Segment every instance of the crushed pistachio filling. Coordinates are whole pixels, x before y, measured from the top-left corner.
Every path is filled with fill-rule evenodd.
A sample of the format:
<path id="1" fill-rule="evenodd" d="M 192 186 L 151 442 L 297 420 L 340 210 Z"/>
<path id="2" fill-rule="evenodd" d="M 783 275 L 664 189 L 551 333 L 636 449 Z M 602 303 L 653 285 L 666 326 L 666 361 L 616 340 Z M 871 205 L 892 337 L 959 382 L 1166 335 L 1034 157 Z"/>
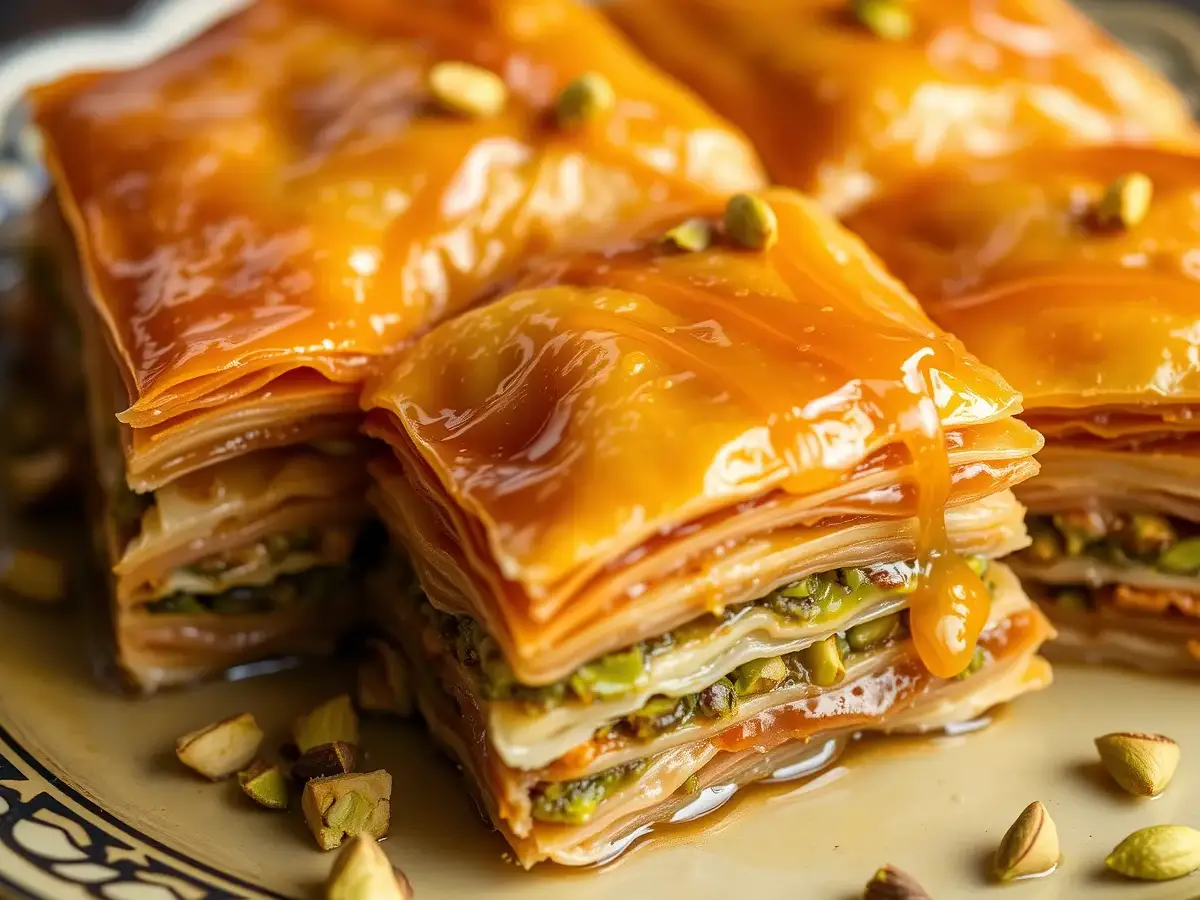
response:
<path id="1" fill-rule="evenodd" d="M 828 688 L 842 681 L 849 666 L 864 654 L 871 653 L 908 636 L 907 615 L 903 610 L 856 625 L 792 653 L 752 660 L 739 666 L 699 692 L 679 697 L 653 695 L 640 709 L 600 729 L 598 738 L 612 734 L 629 739 L 648 740 L 698 720 L 720 719 L 735 714 L 740 701 L 753 696 L 805 684 Z M 440 613 L 426 602 L 423 609 L 462 664 L 479 670 L 487 699 L 523 702 L 533 710 L 544 710 L 568 701 L 589 702 L 596 698 L 615 698 L 643 687 L 649 680 L 649 663 L 654 654 L 679 643 L 678 632 L 604 656 L 582 667 L 566 679 L 547 686 L 528 686 L 516 681 L 496 642 L 471 618 Z M 783 614 L 775 607 L 782 603 L 787 610 L 803 609 L 803 617 L 816 622 L 840 609 L 842 604 L 865 592 L 877 599 L 882 591 L 909 592 L 915 588 L 917 567 L 902 563 L 877 576 L 890 578 L 885 587 L 861 570 L 840 570 L 825 576 L 813 576 L 778 590 L 754 605 Z M 983 575 L 988 561 L 972 558 L 972 568 Z M 983 663 L 975 659 L 962 676 L 970 675 Z"/>
<path id="2" fill-rule="evenodd" d="M 208 595 L 185 592 L 177 592 L 141 606 L 143 611 L 153 614 L 194 614 L 243 615 L 261 614 L 303 605 L 324 604 L 342 591 L 348 575 L 344 567 L 314 567 L 304 572 L 279 577 L 267 585 L 235 587 L 220 593 Z"/>
<path id="3" fill-rule="evenodd" d="M 1152 513 L 1117 513 L 1094 510 L 1081 510 L 1052 516 L 1031 516 L 1026 520 L 1033 542 L 1021 555 L 1029 561 L 1045 564 L 1072 557 L 1089 557 L 1119 566 L 1148 566 L 1168 574 L 1183 575 L 1200 575 L 1200 529 L 1193 523 Z"/>
<path id="4" fill-rule="evenodd" d="M 587 822 L 601 803 L 611 794 L 635 780 L 646 768 L 646 760 L 635 760 L 587 777 L 571 781 L 542 783 L 533 790 L 533 818 L 540 821 L 579 825 Z"/>
<path id="5" fill-rule="evenodd" d="M 293 553 L 313 552 L 320 548 L 322 535 L 316 527 L 306 526 L 287 531 L 270 534 L 257 542 L 207 556 L 185 567 L 185 571 L 201 576 L 216 577 L 237 569 L 250 567 L 262 563 L 277 564 Z"/>

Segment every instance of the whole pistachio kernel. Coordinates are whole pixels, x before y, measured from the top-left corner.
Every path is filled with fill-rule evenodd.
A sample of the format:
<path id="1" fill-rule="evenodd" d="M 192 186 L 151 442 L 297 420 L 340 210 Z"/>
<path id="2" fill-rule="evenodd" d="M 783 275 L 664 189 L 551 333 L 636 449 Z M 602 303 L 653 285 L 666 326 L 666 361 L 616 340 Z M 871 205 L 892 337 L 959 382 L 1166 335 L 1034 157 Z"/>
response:
<path id="1" fill-rule="evenodd" d="M 712 227 L 708 220 L 698 217 L 685 220 L 667 231 L 664 236 L 664 241 L 679 250 L 686 252 L 697 252 L 705 250 L 710 246 L 712 238 Z"/>
<path id="2" fill-rule="evenodd" d="M 732 196 L 728 202 L 724 214 L 724 230 L 727 238 L 737 245 L 753 250 L 767 250 L 778 241 L 778 220 L 772 207 L 763 199 L 751 194 L 740 193 Z"/>
<path id="3" fill-rule="evenodd" d="M 1153 183 L 1149 176 L 1139 172 L 1133 172 L 1120 175 L 1109 184 L 1095 205 L 1095 218 L 1100 225 L 1119 228 L 1129 228 L 1141 223 L 1148 213 L 1153 194 Z"/>
<path id="4" fill-rule="evenodd" d="M 1165 735 L 1140 733 L 1112 733 L 1095 738 L 1095 743 L 1104 767 L 1119 785 L 1131 794 L 1148 797 L 1156 796 L 1166 788 L 1175 773 L 1180 760 L 1180 749 L 1177 743 Z"/>
<path id="5" fill-rule="evenodd" d="M 996 877 L 1003 881 L 1048 873 L 1056 867 L 1060 857 L 1059 842 L 1056 827 L 1041 801 L 1035 801 L 1025 808 L 1004 836 L 996 852 L 994 867 Z"/>
<path id="6" fill-rule="evenodd" d="M 846 671 L 836 634 L 824 640 L 813 643 L 802 651 L 803 661 L 813 684 L 823 687 L 828 687 L 836 684 L 844 678 Z"/>
<path id="7" fill-rule="evenodd" d="M 1128 836 L 1110 853 L 1105 862 L 1108 868 L 1127 877 L 1140 880 L 1163 881 L 1182 877 L 1200 869 L 1200 831 L 1190 827 L 1174 825 L 1160 825 L 1141 829 Z"/>
<path id="8" fill-rule="evenodd" d="M 508 96 L 507 86 L 499 76 L 492 72 L 469 63 L 457 61 L 444 61 L 436 64 L 429 71 L 427 81 L 429 89 L 435 100 L 446 110 L 460 115 L 477 118 L 494 116 L 501 112 L 506 104 Z"/>
<path id="9" fill-rule="evenodd" d="M 850 648 L 855 651 L 860 651 L 868 649 L 892 637 L 900 626 L 900 616 L 898 612 L 866 622 L 856 625 L 847 630 L 846 639 Z"/>
<path id="10" fill-rule="evenodd" d="M 616 102 L 616 94 L 609 81 L 601 74 L 594 72 L 588 72 L 569 82 L 560 93 L 555 104 L 555 116 L 560 127 L 566 129 L 576 129 L 612 108 Z"/>
<path id="11" fill-rule="evenodd" d="M 857 21 L 878 37 L 890 41 L 902 41 L 910 37 L 913 30 L 913 15 L 904 0 L 852 0 L 852 11 Z"/>

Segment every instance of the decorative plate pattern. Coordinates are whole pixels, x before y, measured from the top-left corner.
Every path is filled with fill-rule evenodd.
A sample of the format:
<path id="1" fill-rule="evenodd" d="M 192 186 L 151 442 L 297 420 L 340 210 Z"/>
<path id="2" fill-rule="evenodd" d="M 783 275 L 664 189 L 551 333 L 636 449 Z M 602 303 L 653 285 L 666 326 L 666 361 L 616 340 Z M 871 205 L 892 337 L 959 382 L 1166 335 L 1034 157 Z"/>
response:
<path id="1" fill-rule="evenodd" d="M 169 846 L 148 832 L 164 833 L 98 803 L 85 785 L 95 786 L 105 776 L 84 778 L 74 767 L 56 766 L 45 753 L 40 757 L 6 726 L 14 708 L 6 705 L 4 631 L 33 635 L 29 640 L 58 641 L 59 625 L 20 625 L 21 616 L 0 607 L 0 762 L 0 898 L 7 900 L 51 900 L 94 897 L 106 900 L 195 900 L 237 898 L 284 900 L 300 891 L 277 892 L 223 870 L 184 840 Z M 41 198 L 47 183 L 38 160 L 37 140 L 26 122 L 20 99 L 27 86 L 75 68 L 134 65 L 161 53 L 247 1 L 243 0 L 156 0 L 123 24 L 43 38 L 0 52 L 0 225 L 14 218 Z M 1086 0 L 1081 4 L 1114 33 L 1177 82 L 1200 113 L 1200 18 L 1168 3 L 1149 0 Z M 1101 695 L 1111 698 L 1124 691 L 1126 709 L 1136 708 L 1140 690 L 1169 705 L 1190 702 L 1188 686 L 1173 683 L 1160 688 L 1127 676 L 1069 673 L 1071 682 L 1051 692 L 1052 698 L 1026 701 L 1021 714 L 1055 718 L 1050 705 L 1056 697 L 1087 696 L 1102 682 Z M 400 773 L 407 764 L 411 784 L 400 780 L 400 792 L 411 791 L 415 809 L 393 829 L 412 835 L 430 814 L 430 802 L 450 776 L 410 734 L 402 737 Z M 436 868 L 461 837 L 463 854 L 485 854 L 500 847 L 482 834 L 461 834 L 462 810 L 455 810 L 455 826 L 429 825 L 440 843 L 427 840 L 415 850 L 418 861 Z M 497 852 L 463 876 L 497 887 L 496 896 L 525 896 L 523 876 L 515 880 Z M 559 876 L 538 880 L 537 896 L 593 896 L 594 883 Z M 659 885 L 662 891 L 670 883 L 693 897 L 716 888 L 697 866 L 693 875 L 681 869 Z M 1037 759 L 1036 723 L 1006 737 Z M 615 882 L 606 878 L 597 895 L 630 894 L 628 878 Z M 963 768 L 963 759 L 950 759 L 962 738 L 946 739 L 947 766 Z M 744 866 L 770 867 L 739 856 L 729 877 L 746 877 Z M 1036 896 L 1080 896 L 1076 893 L 1059 894 L 1048 881 Z M 66 665 L 64 651 L 57 660 L 43 659 L 43 665 Z M 25 678 L 41 677 L 30 668 L 17 669 Z M 1097 876 L 1097 892 L 1113 888 Z M 1154 893 L 1154 897 L 1185 897 L 1185 893 Z M 1180 706 L 1174 713 L 1194 718 L 1192 712 Z M 921 772 L 941 764 L 923 760 Z M 838 769 L 818 782 L 839 779 Z M 714 838 L 711 852 L 717 853 L 722 840 Z M 869 828 L 882 824 L 868 816 Z M 461 888 L 443 896 L 463 896 Z M 150 715 L 144 709 L 129 718 Z M 239 866 L 239 873 L 257 868 Z"/>

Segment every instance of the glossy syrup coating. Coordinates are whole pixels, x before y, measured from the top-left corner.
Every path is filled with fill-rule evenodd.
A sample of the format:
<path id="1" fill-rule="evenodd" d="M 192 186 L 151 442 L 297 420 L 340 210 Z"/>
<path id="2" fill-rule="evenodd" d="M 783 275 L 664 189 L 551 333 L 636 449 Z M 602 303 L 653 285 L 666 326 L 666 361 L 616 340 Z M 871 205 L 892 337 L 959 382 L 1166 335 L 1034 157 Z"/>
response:
<path id="1" fill-rule="evenodd" d="M 638 57 L 596 12 L 567 0 L 345 0 L 260 0 L 169 55 L 132 71 L 75 76 L 39 89 L 33 97 L 59 193 L 82 257 L 86 278 L 124 370 L 132 404 L 122 421 L 144 428 L 187 410 L 232 402 L 300 366 L 343 384 L 359 380 L 370 362 L 429 325 L 466 307 L 525 258 L 603 227 L 617 227 L 655 209 L 761 183 L 752 149 L 720 119 Z M 469 62 L 502 76 L 509 96 L 500 114 L 470 117 L 440 107 L 427 88 L 430 67 L 447 60 Z M 590 69 L 601 72 L 613 86 L 617 102 L 604 116 L 566 134 L 547 116 L 561 87 Z"/>
<path id="2" fill-rule="evenodd" d="M 1115 43 L 1064 0 L 903 0 L 911 16 L 912 34 L 894 41 L 878 36 L 856 19 L 850 0 L 618 0 L 604 8 L 653 60 L 694 88 L 752 136 L 774 180 L 812 193 L 830 209 L 843 212 L 901 174 L 948 159 L 1000 154 L 1035 145 L 1128 142 L 1195 143 L 1194 128 L 1187 106 L 1171 85 Z"/>
<path id="3" fill-rule="evenodd" d="M 1175 152 L 1132 148 L 1083 148 L 1026 153 L 931 174 L 878 199 L 847 220 L 921 300 L 932 317 L 1021 389 L 1032 422 L 1104 412 L 1101 432 L 1112 436 L 1137 427 L 1130 414 L 1157 415 L 1152 430 L 1196 430 L 1190 411 L 1200 395 L 1200 157 Z M 1104 226 L 1094 220 L 1095 203 L 1114 179 L 1133 171 L 1146 174 L 1154 188 L 1144 219 L 1125 227 Z"/>
<path id="4" fill-rule="evenodd" d="M 683 254 L 661 241 L 672 220 L 630 244 L 538 266 L 510 295 L 444 324 L 417 342 L 366 400 L 393 415 L 455 504 L 480 524 L 488 549 L 505 577 L 536 597 L 590 561 L 617 561 L 642 542 L 774 490 L 811 496 L 844 485 L 867 455 L 886 445 L 907 448 L 899 458 L 917 489 L 893 513 L 920 517 L 920 554 L 931 561 L 930 587 L 912 598 L 922 658 L 935 675 L 950 676 L 964 669 L 987 615 L 988 597 L 978 578 L 948 552 L 943 517 L 950 484 L 945 428 L 1001 421 L 1019 409 L 1019 397 L 1002 379 L 968 355 L 957 340 L 932 326 L 912 299 L 853 238 L 800 194 L 776 188 L 763 194 L 778 216 L 779 241 L 767 251 L 734 250 L 723 236 L 708 250 Z"/>

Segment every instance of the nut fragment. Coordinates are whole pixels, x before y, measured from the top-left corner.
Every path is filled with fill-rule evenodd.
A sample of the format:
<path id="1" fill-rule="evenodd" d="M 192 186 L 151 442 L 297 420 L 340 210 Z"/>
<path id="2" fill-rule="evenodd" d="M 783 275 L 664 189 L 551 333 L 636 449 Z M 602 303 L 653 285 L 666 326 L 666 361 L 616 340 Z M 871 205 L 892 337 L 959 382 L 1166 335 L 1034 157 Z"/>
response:
<path id="1" fill-rule="evenodd" d="M 301 782 L 317 778 L 331 777 L 353 772 L 357 763 L 358 751 L 355 746 L 340 741 L 312 748 L 300 756 L 292 767 L 292 777 Z"/>
<path id="2" fill-rule="evenodd" d="M 50 603 L 62 600 L 66 592 L 66 572 L 63 563 L 54 557 L 26 548 L 0 548 L 0 586 L 27 600 L 43 603 Z"/>
<path id="3" fill-rule="evenodd" d="M 1135 226 L 1144 220 L 1149 210 L 1153 194 L 1153 183 L 1147 175 L 1138 171 L 1119 176 L 1106 188 L 1104 193 L 1097 201 L 1094 210 L 1095 219 L 1101 226 L 1120 228 L 1129 228 Z"/>
<path id="4" fill-rule="evenodd" d="M 495 73 L 469 63 L 457 61 L 444 61 L 434 65 L 429 72 L 427 81 L 430 92 L 442 107 L 451 112 L 470 117 L 487 117 L 496 115 L 502 111 L 507 102 L 508 92 L 505 82 Z"/>
<path id="5" fill-rule="evenodd" d="M 555 114 L 559 126 L 564 129 L 577 129 L 613 107 L 616 102 L 616 94 L 608 79 L 596 72 L 588 72 L 568 83 L 559 94 L 555 106 Z"/>
<path id="6" fill-rule="evenodd" d="M 1169 783 L 1177 768 L 1180 758 L 1180 749 L 1177 743 L 1165 735 L 1140 733 L 1112 733 L 1094 739 L 1102 762 L 1109 773 L 1120 786 L 1131 794 L 1149 797 L 1161 793 Z"/>
<path id="7" fill-rule="evenodd" d="M 664 236 L 664 241 L 682 251 L 689 252 L 698 252 L 706 249 L 710 246 L 712 238 L 712 226 L 708 220 L 698 217 L 685 220 L 667 231 Z"/>
<path id="8" fill-rule="evenodd" d="M 342 775 L 308 781 L 302 795 L 302 807 L 306 821 L 318 844 L 324 850 L 333 849 L 341 845 L 345 837 L 365 833 L 377 838 L 385 836 L 390 826 L 390 796 L 392 788 L 392 777 L 386 770 L 378 770 L 370 773 Z"/>
<path id="9" fill-rule="evenodd" d="M 911 875 L 890 865 L 886 865 L 878 870 L 866 886 L 862 900 L 930 900 L 930 896 Z"/>
<path id="10" fill-rule="evenodd" d="M 768 203 L 759 197 L 742 193 L 733 195 L 728 202 L 724 214 L 724 228 L 726 236 L 734 243 L 751 250 L 765 250 L 774 245 L 778 238 L 778 222 L 774 211 Z"/>
<path id="11" fill-rule="evenodd" d="M 1178 878 L 1200 869 L 1200 831 L 1190 827 L 1174 825 L 1158 825 L 1138 830 L 1124 839 L 1107 857 L 1106 866 L 1116 872 L 1133 879 L 1160 881 Z"/>
<path id="12" fill-rule="evenodd" d="M 296 719 L 293 725 L 293 739 L 301 754 L 319 746 L 341 742 L 356 746 L 359 744 L 359 732 L 358 719 L 349 696 L 343 693 L 320 705 L 307 714 Z"/>
<path id="13" fill-rule="evenodd" d="M 996 853 L 994 867 L 996 876 L 1000 881 L 1048 873 L 1056 867 L 1060 856 L 1058 834 L 1054 823 L 1040 800 L 1027 806 L 1004 836 Z"/>
<path id="14" fill-rule="evenodd" d="M 910 37 L 913 30 L 913 16 L 903 0 L 853 0 L 852 10 L 857 21 L 877 36 L 885 40 L 900 41 Z"/>
<path id="15" fill-rule="evenodd" d="M 364 657 L 360 663 L 357 673 L 357 695 L 360 708 L 373 712 L 389 713 L 407 717 L 413 715 L 414 701 L 406 665 L 398 650 L 383 641 L 373 640 L 367 643 Z"/>
<path id="16" fill-rule="evenodd" d="M 250 798 L 263 807 L 280 810 L 289 808 L 289 797 L 287 781 L 280 766 L 259 762 L 238 774 L 238 780 L 242 789 Z"/>
<path id="17" fill-rule="evenodd" d="M 411 900 L 413 892 L 406 876 L 392 865 L 374 838 L 365 834 L 359 834 L 348 840 L 343 846 L 332 868 L 326 887 L 326 900 Z"/>
<path id="18" fill-rule="evenodd" d="M 230 776 L 246 768 L 256 758 L 264 736 L 253 715 L 244 713 L 184 735 L 177 740 L 176 755 L 182 763 L 202 775 L 212 780 L 219 780 Z"/>

